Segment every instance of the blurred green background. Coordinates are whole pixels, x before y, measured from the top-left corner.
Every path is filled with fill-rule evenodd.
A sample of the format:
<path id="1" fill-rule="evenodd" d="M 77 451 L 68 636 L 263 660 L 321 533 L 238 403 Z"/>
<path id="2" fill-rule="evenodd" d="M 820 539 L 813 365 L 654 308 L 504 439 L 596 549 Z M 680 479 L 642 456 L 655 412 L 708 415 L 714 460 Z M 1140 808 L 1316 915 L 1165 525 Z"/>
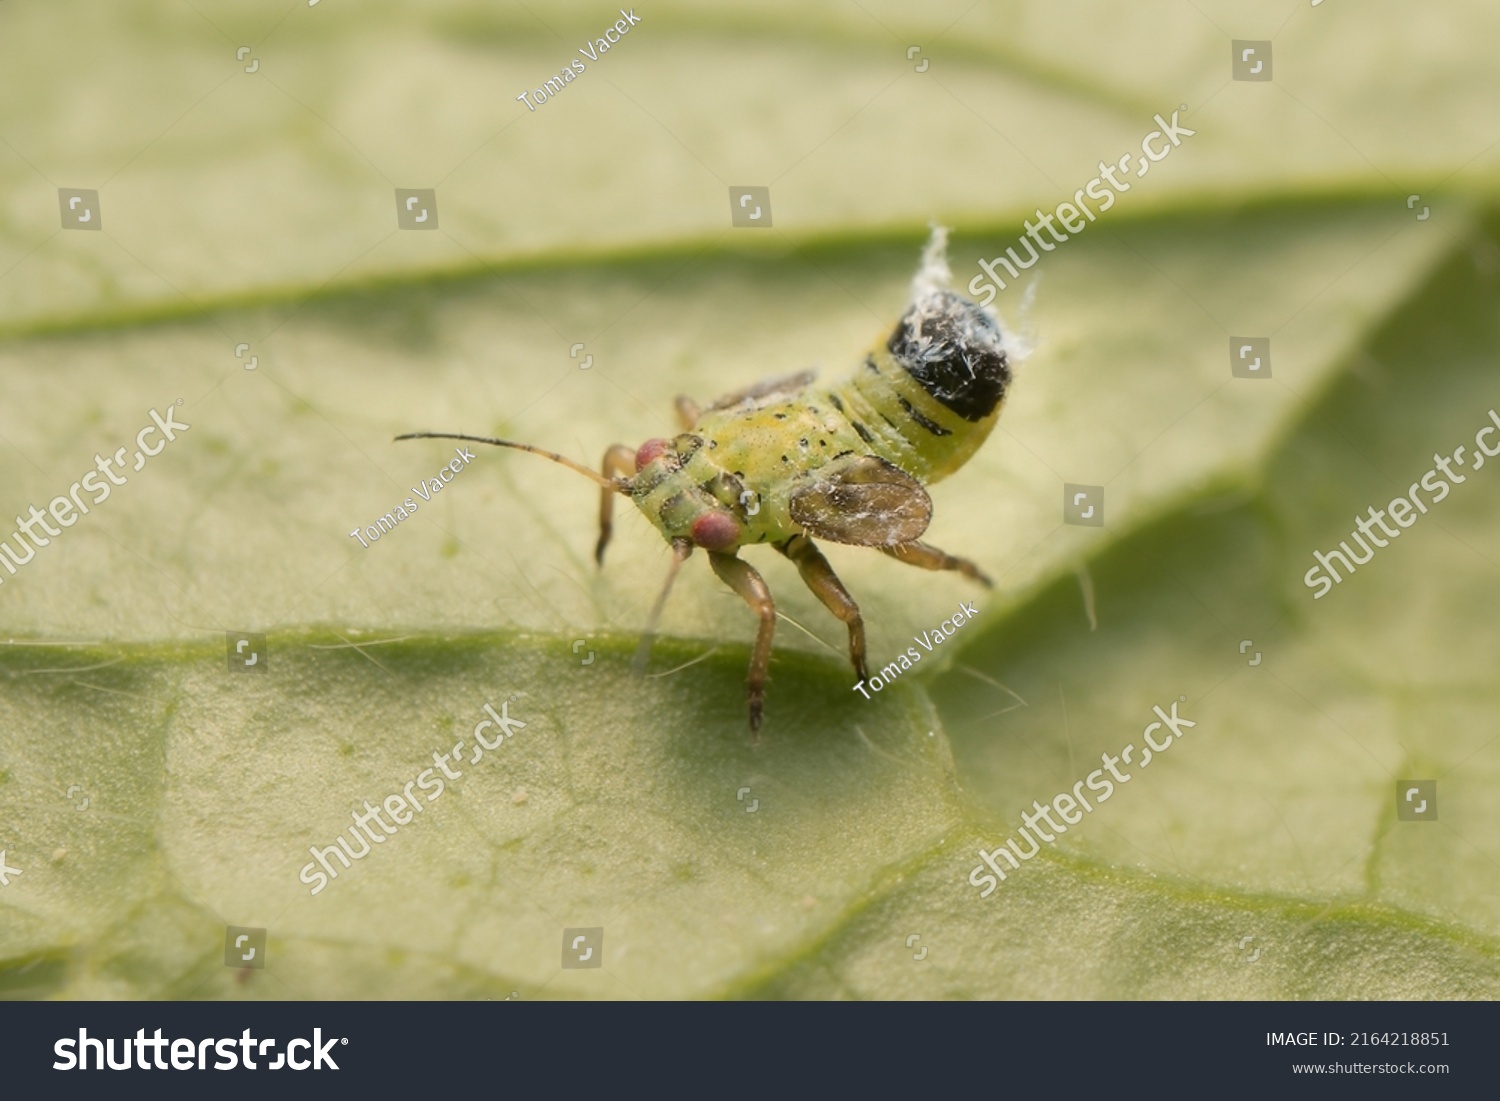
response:
<path id="1" fill-rule="evenodd" d="M 1311 559 L 1472 435 L 1500 401 L 1500 135 L 1499 10 L 1483 3 L 865 3 L 637 5 L 638 24 L 596 62 L 577 52 L 622 16 L 606 4 L 9 1 L 0 10 L 0 517 L 46 504 L 170 405 L 191 428 L 0 587 L 0 849 L 21 873 L 0 889 L 0 996 L 68 998 L 1440 998 L 1500 996 L 1497 473 L 1483 470 L 1321 601 L 1301 581 Z M 1175 109 L 1196 134 L 994 303 L 1032 344 L 997 432 L 965 470 L 936 488 L 930 540 L 996 576 L 978 622 L 872 702 L 850 692 L 842 631 L 776 555 L 756 555 L 782 611 L 762 745 L 748 743 L 742 685 L 753 619 L 696 558 L 679 581 L 645 680 L 628 663 L 670 554 L 648 524 L 622 514 L 606 569 L 592 566 L 596 492 L 575 476 L 523 456 L 490 451 L 377 545 L 351 539 L 452 456 L 440 442 L 391 443 L 417 428 L 503 434 L 595 463 L 607 444 L 672 433 L 675 394 L 704 398 L 812 365 L 837 378 L 898 315 L 930 220 L 950 226 L 957 285 L 1142 139 Z M 1177 699 L 1196 729 L 984 900 L 967 879 L 979 858 Z M 320 848 L 509 698 L 527 728 L 315 897 L 297 871 Z M 870 551 L 832 547 L 827 555 L 863 608 L 877 666 L 977 594 L 962 578 L 916 572 Z M 223 637 L 233 630 L 269 635 L 266 676 L 231 674 Z M 1272 378 L 1231 378 L 1230 337 L 1270 337 Z M 264 970 L 225 967 L 225 926 L 267 930 Z M 1063 523 L 1064 483 L 1104 486 L 1103 528 Z M 1397 780 L 1437 780 L 1437 821 L 1397 821 Z M 563 928 L 603 927 L 603 967 L 562 969 Z M 1232 80 L 1233 41 L 1272 41 L 1273 80 Z M 97 190 L 100 231 L 62 229 L 58 189 Z M 435 190 L 437 229 L 398 229 L 396 189 Z M 772 227 L 733 228 L 730 191 L 769 186 Z M 576 58 L 587 70 L 533 112 L 516 100 Z"/>

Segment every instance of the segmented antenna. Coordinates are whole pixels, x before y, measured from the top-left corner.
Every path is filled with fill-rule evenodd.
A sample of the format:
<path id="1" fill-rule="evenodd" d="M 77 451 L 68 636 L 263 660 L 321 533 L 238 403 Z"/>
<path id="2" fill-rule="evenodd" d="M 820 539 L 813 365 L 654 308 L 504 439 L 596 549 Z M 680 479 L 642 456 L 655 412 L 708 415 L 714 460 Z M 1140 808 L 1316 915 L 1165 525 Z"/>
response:
<path id="1" fill-rule="evenodd" d="M 450 439 L 474 442 L 519 450 L 540 456 L 581 474 L 605 488 L 624 494 L 629 494 L 629 483 L 627 479 L 609 478 L 577 462 L 559 454 L 527 444 L 495 438 L 479 437 L 474 435 L 427 432 L 415 432 L 394 437 L 396 441 L 415 439 Z"/>

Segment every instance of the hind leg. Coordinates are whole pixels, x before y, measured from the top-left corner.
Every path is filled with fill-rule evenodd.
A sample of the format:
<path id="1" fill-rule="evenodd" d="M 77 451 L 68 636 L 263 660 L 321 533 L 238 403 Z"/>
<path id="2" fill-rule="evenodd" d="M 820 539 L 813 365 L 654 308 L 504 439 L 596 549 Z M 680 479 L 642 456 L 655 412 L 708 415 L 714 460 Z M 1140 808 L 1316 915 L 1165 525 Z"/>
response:
<path id="1" fill-rule="evenodd" d="M 924 569 L 938 571 L 955 571 L 988 587 L 993 587 L 993 582 L 972 561 L 950 555 L 939 549 L 920 542 L 914 542 L 879 548 L 883 553 L 898 560 Z"/>

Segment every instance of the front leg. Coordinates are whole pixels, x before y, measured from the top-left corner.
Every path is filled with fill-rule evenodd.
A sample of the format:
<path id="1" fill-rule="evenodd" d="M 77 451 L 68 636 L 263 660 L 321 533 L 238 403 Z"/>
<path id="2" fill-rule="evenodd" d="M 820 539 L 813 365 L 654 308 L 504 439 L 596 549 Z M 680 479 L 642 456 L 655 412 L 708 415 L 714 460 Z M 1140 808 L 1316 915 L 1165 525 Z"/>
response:
<path id="1" fill-rule="evenodd" d="M 607 449 L 602 460 L 602 473 L 606 478 L 627 477 L 635 473 L 635 452 L 624 444 L 614 444 Z M 618 491 L 613 488 L 604 488 L 601 492 L 601 499 L 599 516 L 600 532 L 595 552 L 596 564 L 602 567 L 605 550 L 612 536 L 612 518 L 614 498 Z"/>
<path id="2" fill-rule="evenodd" d="M 675 400 L 674 407 L 679 423 L 683 431 L 690 432 L 695 428 L 702 414 L 700 406 L 693 399 L 680 394 Z"/>
<path id="3" fill-rule="evenodd" d="M 775 624 L 775 606 L 770 590 L 759 573 L 750 565 L 732 554 L 709 552 L 710 563 L 715 573 L 749 605 L 759 618 L 759 625 L 747 677 L 747 699 L 752 740 L 759 741 L 758 733 L 762 722 L 764 686 L 767 679 Z"/>

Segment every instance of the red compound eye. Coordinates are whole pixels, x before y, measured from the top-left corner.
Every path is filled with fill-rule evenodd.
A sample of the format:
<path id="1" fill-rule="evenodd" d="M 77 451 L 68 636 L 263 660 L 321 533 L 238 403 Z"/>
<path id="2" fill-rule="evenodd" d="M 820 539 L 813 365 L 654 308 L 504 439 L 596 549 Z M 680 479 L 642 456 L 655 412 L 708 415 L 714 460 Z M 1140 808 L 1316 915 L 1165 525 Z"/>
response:
<path id="1" fill-rule="evenodd" d="M 648 440 L 639 447 L 636 453 L 635 460 L 636 471 L 639 472 L 671 448 L 670 441 L 658 438 Z"/>
<path id="2" fill-rule="evenodd" d="M 693 523 L 691 529 L 691 536 L 695 544 L 711 551 L 722 551 L 733 548 L 741 537 L 742 531 L 739 524 L 728 514 L 721 512 L 708 512 L 698 517 Z"/>

